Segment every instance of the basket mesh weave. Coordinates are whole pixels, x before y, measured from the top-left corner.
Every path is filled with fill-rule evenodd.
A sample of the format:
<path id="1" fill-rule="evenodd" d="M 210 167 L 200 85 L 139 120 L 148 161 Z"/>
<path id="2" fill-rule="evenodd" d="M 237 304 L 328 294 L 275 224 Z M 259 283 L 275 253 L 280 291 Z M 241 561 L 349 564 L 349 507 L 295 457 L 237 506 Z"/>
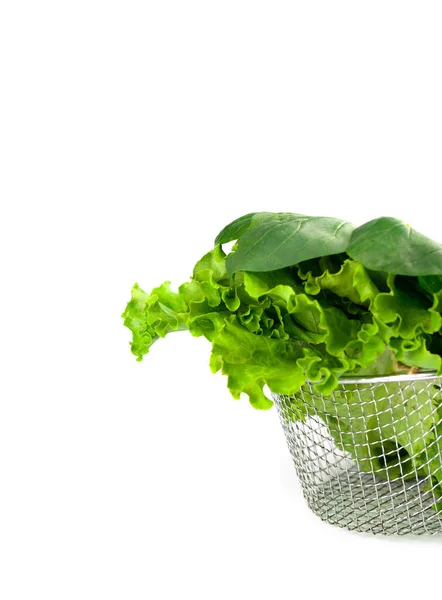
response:
<path id="1" fill-rule="evenodd" d="M 423 374 L 364 379 L 344 379 L 332 395 L 325 397 L 314 392 L 312 385 L 307 384 L 294 396 L 273 395 L 286 438 L 307 503 L 314 512 L 325 521 L 351 530 L 385 534 L 435 534 L 442 531 L 442 501 L 441 497 L 442 467 L 442 377 Z"/>

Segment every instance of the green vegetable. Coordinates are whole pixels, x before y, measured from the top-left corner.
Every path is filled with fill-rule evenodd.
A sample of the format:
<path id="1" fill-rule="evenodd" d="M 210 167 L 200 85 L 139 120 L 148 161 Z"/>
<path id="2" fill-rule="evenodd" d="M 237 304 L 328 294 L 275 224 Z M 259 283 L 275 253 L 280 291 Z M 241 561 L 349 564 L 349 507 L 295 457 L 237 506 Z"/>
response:
<path id="1" fill-rule="evenodd" d="M 238 231 L 234 226 L 226 231 L 232 232 L 228 236 L 221 234 L 221 240 L 232 236 L 233 231 L 240 234 L 237 250 L 227 260 L 227 268 L 230 273 L 241 271 L 270 271 L 287 267 L 300 262 L 321 256 L 327 256 L 343 252 L 348 246 L 352 232 L 355 228 L 349 223 L 335 218 L 319 217 L 307 217 L 302 215 L 283 213 L 278 213 L 271 215 L 267 213 L 258 213 L 251 221 L 248 229 L 243 231 L 244 221 Z"/>
<path id="2" fill-rule="evenodd" d="M 313 412 L 317 412 L 328 426 L 338 446 L 349 452 L 366 471 L 376 468 L 379 473 L 407 473 L 412 468 L 431 475 L 442 489 L 442 462 L 439 446 L 441 392 L 437 388 L 432 406 L 416 406 L 420 395 L 411 394 L 388 411 L 385 398 L 362 399 L 355 393 L 350 408 L 326 400 L 343 376 L 384 375 L 429 369 L 442 375 L 442 246 L 395 219 L 383 217 L 357 227 L 336 218 L 309 217 L 298 214 L 262 212 L 245 215 L 226 226 L 217 236 L 214 247 L 196 264 L 190 281 L 181 285 L 175 294 L 166 282 L 148 294 L 135 285 L 123 316 L 125 324 L 132 332 L 131 350 L 140 361 L 155 341 L 172 331 L 187 330 L 194 336 L 205 336 L 212 345 L 210 365 L 213 372 L 221 371 L 234 398 L 246 394 L 254 408 L 267 409 L 273 405 L 264 390 L 266 385 L 274 393 L 293 397 L 293 418 L 304 418 Z M 401 435 L 394 435 L 392 422 L 404 418 L 412 427 Z M 308 380 L 314 384 L 315 395 L 297 394 Z M 221 244 L 236 241 L 231 253 L 225 254 Z M 388 464 L 388 443 L 397 459 L 395 464 Z M 372 426 L 380 411 L 384 416 Z"/>
<path id="3" fill-rule="evenodd" d="M 356 229 L 353 233 L 347 251 L 349 255 L 369 268 L 397 274 L 417 276 L 432 275 L 442 275 L 442 245 L 413 230 L 410 226 L 396 219 L 383 217 L 369 222 Z"/>

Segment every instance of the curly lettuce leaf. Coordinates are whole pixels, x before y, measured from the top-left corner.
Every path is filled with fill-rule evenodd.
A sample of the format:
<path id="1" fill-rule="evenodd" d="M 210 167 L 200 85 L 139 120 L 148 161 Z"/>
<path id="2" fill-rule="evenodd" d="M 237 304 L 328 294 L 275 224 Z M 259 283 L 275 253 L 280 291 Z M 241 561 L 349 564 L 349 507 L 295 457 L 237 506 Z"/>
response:
<path id="1" fill-rule="evenodd" d="M 396 284 L 394 275 L 390 275 L 388 279 L 388 284 L 391 291 L 388 293 L 379 293 L 374 300 L 372 310 L 374 316 L 385 325 L 387 326 L 392 336 L 398 336 L 405 339 L 415 339 L 420 333 L 435 333 L 441 328 L 442 322 L 441 314 L 435 308 L 427 306 L 425 302 L 421 298 L 414 294 L 400 290 Z"/>
<path id="2" fill-rule="evenodd" d="M 324 308 L 318 300 L 309 296 L 304 290 L 290 279 L 290 275 L 285 272 L 275 281 L 274 273 L 244 273 L 244 286 L 251 297 L 270 298 L 273 306 L 278 308 L 284 319 L 285 330 L 291 339 L 317 345 L 324 344 L 326 352 L 333 356 L 354 359 L 354 364 L 367 367 L 376 360 L 379 355 L 383 353 L 385 344 L 378 335 L 378 328 L 375 324 L 365 323 L 349 318 L 344 311 L 337 308 L 328 306 Z M 284 285 L 275 285 L 276 281 L 283 281 Z"/>
<path id="3" fill-rule="evenodd" d="M 131 350 L 138 360 L 142 360 L 143 355 L 147 354 L 151 345 L 158 339 L 171 331 L 184 330 L 188 328 L 188 307 L 182 296 L 170 290 L 170 282 L 165 282 L 159 287 L 153 289 L 150 295 L 143 291 L 136 283 L 132 288 L 132 297 L 123 313 L 124 323 L 132 332 L 133 338 L 131 345 Z"/>
<path id="4" fill-rule="evenodd" d="M 314 276 L 310 270 L 307 274 L 305 284 L 305 290 L 308 294 L 317 295 L 322 290 L 327 290 L 343 298 L 346 298 L 357 305 L 367 306 L 377 295 L 379 291 L 363 266 L 355 261 L 347 259 L 337 272 L 330 272 L 327 268 L 320 276 Z"/>
<path id="5" fill-rule="evenodd" d="M 224 327 L 214 340 L 211 359 L 212 372 L 222 371 L 228 378 L 228 386 L 234 398 L 239 399 L 242 393 L 246 394 L 254 408 L 265 409 L 270 408 L 273 403 L 264 393 L 263 389 L 266 384 L 274 393 L 291 394 L 300 389 L 307 379 L 320 382 L 318 390 L 326 392 L 333 387 L 348 365 L 345 361 L 340 361 L 330 356 L 321 357 L 316 348 L 301 346 L 291 341 L 287 341 L 256 335 L 245 330 L 233 319 L 226 322 Z"/>

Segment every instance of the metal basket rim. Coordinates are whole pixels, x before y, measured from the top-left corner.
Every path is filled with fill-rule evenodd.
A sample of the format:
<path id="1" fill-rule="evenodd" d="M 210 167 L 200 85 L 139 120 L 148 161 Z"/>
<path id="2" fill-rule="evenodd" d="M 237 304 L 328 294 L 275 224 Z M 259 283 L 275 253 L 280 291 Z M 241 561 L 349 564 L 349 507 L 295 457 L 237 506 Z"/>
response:
<path id="1" fill-rule="evenodd" d="M 441 378 L 442 376 L 438 375 L 436 371 L 426 371 L 419 373 L 411 373 L 391 375 L 358 376 L 351 377 L 351 376 L 339 379 L 338 382 L 339 385 L 357 384 L 385 383 L 392 382 L 403 382 L 421 380 L 428 380 Z M 315 382 L 307 382 L 312 384 Z"/>

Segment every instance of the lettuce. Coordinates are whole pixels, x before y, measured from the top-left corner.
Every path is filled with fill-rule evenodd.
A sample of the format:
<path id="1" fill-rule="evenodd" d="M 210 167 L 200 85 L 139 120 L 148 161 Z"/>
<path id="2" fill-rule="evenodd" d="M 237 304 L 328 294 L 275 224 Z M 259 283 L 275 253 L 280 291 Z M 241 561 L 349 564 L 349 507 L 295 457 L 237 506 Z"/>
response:
<path id="1" fill-rule="evenodd" d="M 155 341 L 173 331 L 188 330 L 193 336 L 205 336 L 213 345 L 211 363 L 212 371 L 220 370 L 228 376 L 228 386 L 236 399 L 244 392 L 256 408 L 269 408 L 271 403 L 262 390 L 267 385 L 273 393 L 295 394 L 306 381 L 316 382 L 315 390 L 320 393 L 330 393 L 336 388 L 338 379 L 344 375 L 395 374 L 418 368 L 442 372 L 442 276 L 408 276 L 372 271 L 343 252 L 325 257 L 314 257 L 276 270 L 229 272 L 228 261 L 239 249 L 227 255 L 218 242 L 195 266 L 191 279 L 174 292 L 167 281 L 147 294 L 135 283 L 131 299 L 123 313 L 124 323 L 132 332 L 131 350 L 140 361 Z M 271 219 L 272 213 L 259 213 L 241 219 L 238 226 L 227 226 L 216 239 L 224 241 L 242 232 L 244 236 L 268 223 L 275 225 Z M 302 216 L 296 215 L 289 220 L 291 228 Z M 282 213 L 276 223 L 280 227 L 286 214 Z"/>
<path id="2" fill-rule="evenodd" d="M 195 266 L 190 280 L 173 292 L 168 281 L 147 294 L 136 283 L 123 315 L 124 323 L 132 332 L 131 351 L 140 361 L 155 342 L 173 331 L 187 330 L 194 336 L 204 336 L 212 345 L 210 369 L 226 376 L 228 389 L 236 400 L 245 394 L 254 408 L 267 409 L 273 405 L 265 390 L 292 397 L 293 418 L 303 418 L 315 412 L 321 416 L 340 448 L 349 452 L 364 470 L 375 470 L 382 475 L 421 468 L 442 486 L 439 421 L 442 414 L 440 389 L 435 389 L 434 404 L 420 406 L 417 387 L 409 388 L 404 402 L 397 393 L 393 410 L 387 411 L 388 396 L 363 398 L 355 393 L 350 405 L 327 400 L 343 376 L 389 375 L 430 369 L 442 376 L 442 246 L 394 219 L 382 217 L 357 228 L 347 222 L 336 219 L 285 213 L 251 213 L 226 226 L 216 238 L 215 245 Z M 401 419 L 410 423 L 411 429 L 395 437 L 391 423 Z M 385 454 L 386 443 L 392 446 L 392 455 L 403 457 L 395 465 L 387 464 Z M 237 242 L 227 255 L 221 245 L 233 241 Z M 307 381 L 312 383 L 315 394 L 306 394 L 304 387 Z M 374 425 L 379 411 L 385 416 Z"/>

